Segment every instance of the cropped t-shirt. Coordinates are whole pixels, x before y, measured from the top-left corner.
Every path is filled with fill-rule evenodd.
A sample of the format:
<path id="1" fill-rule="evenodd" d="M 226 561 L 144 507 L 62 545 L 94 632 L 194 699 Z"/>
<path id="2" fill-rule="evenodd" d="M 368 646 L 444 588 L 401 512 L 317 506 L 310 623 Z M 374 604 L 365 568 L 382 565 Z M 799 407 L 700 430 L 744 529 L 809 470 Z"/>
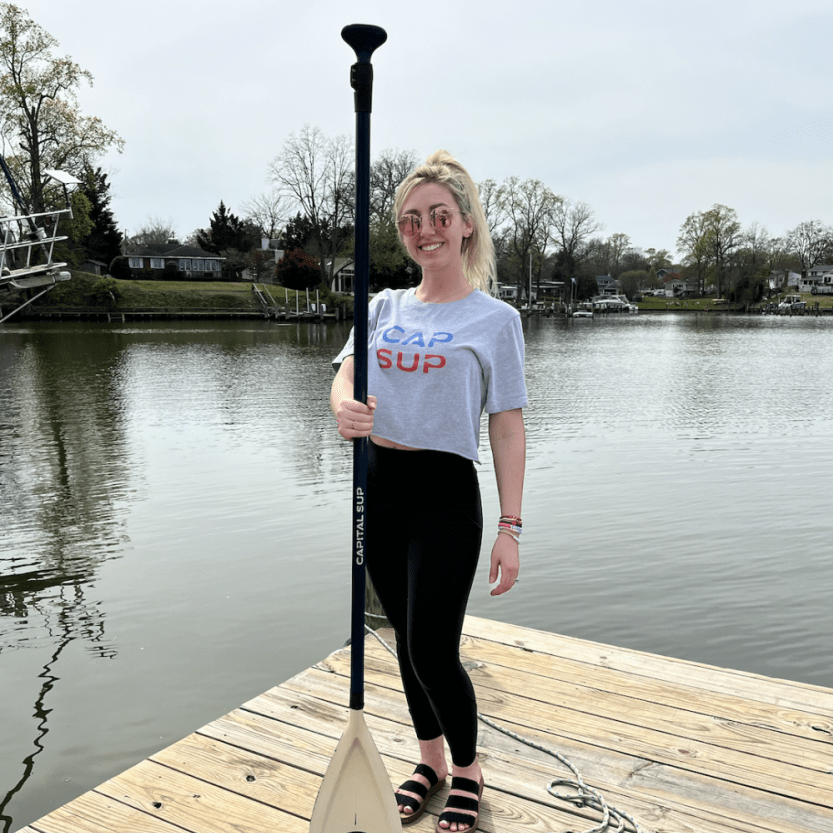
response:
<path id="1" fill-rule="evenodd" d="M 382 291 L 370 301 L 368 327 L 368 393 L 377 397 L 373 435 L 416 448 L 451 452 L 478 462 L 481 412 L 494 413 L 525 407 L 528 401 L 524 377 L 524 344 L 519 311 L 477 289 L 458 301 L 438 304 L 421 302 L 413 289 Z M 337 370 L 344 358 L 354 353 L 353 332 L 333 364 Z"/>

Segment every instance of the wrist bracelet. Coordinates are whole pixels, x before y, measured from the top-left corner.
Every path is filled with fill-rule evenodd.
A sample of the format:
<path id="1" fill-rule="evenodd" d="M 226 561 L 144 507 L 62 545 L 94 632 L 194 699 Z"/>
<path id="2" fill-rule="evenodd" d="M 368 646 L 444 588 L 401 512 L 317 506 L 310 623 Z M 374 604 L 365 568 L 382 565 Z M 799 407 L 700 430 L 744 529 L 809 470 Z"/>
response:
<path id="1" fill-rule="evenodd" d="M 520 536 L 522 533 L 522 528 L 520 525 L 516 525 L 501 521 L 498 525 L 498 529 L 504 529 L 512 532 Z"/>
<path id="2" fill-rule="evenodd" d="M 515 534 L 508 529 L 504 528 L 498 528 L 498 534 L 503 533 L 510 536 L 518 544 L 520 544 L 520 540 L 519 536 Z"/>

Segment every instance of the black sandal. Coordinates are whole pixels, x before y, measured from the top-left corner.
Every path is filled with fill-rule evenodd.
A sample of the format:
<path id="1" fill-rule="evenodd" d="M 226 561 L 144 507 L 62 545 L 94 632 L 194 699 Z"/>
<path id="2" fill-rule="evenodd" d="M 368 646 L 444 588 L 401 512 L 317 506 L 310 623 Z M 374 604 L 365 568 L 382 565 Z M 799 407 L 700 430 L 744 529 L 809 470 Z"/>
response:
<path id="1" fill-rule="evenodd" d="M 455 823 L 468 825 L 468 830 L 463 833 L 474 833 L 478 825 L 480 805 L 484 784 L 483 775 L 478 782 L 460 776 L 451 778 L 451 790 L 457 790 L 478 795 L 477 799 L 456 795 L 449 795 L 446 805 L 446 809 L 440 814 L 435 833 L 450 833 L 450 824 Z M 458 812 L 454 810 L 468 810 L 474 812 L 474 815 Z M 439 825 L 444 821 L 449 824 L 449 828 L 444 828 Z"/>
<path id="2" fill-rule="evenodd" d="M 425 811 L 428 799 L 444 785 L 445 778 L 440 781 L 435 771 L 430 766 L 420 763 L 415 767 L 414 774 L 422 775 L 429 783 L 429 787 L 418 781 L 411 779 L 402 784 L 395 793 L 396 803 L 412 810 L 409 814 L 400 811 L 401 824 L 408 824 L 417 820 Z M 418 794 L 421 798 L 417 799 L 412 796 L 404 795 L 399 791 L 405 791 Z"/>

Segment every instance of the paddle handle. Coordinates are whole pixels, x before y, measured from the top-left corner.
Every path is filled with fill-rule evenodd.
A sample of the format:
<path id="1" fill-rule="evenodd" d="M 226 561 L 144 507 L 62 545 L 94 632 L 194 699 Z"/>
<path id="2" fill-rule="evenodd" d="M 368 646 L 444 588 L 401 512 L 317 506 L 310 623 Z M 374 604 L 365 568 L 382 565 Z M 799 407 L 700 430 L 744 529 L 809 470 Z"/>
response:
<path id="1" fill-rule="evenodd" d="M 357 63 L 351 67 L 351 86 L 355 91 L 354 99 L 356 118 L 356 175 L 354 281 L 354 398 L 363 403 L 367 402 L 368 350 L 369 241 L 370 196 L 370 116 L 372 108 L 373 69 L 370 62 L 373 51 L 388 38 L 381 27 L 358 24 L 344 27 L 341 37 L 356 51 Z M 369 439 L 354 439 L 353 458 L 353 518 L 350 709 L 361 710 L 364 706 L 364 619 L 366 580 L 366 548 L 367 534 L 366 519 Z"/>

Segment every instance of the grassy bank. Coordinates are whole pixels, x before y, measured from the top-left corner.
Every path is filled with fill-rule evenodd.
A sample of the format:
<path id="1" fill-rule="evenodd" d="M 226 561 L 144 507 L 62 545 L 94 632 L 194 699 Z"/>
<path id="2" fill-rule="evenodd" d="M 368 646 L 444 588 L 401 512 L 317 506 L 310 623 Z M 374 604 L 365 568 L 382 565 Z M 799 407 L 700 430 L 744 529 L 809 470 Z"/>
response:
<path id="1" fill-rule="evenodd" d="M 33 310 L 65 311 L 176 311 L 223 310 L 256 313 L 260 308 L 250 282 L 118 280 L 75 271 L 72 280 L 61 283 L 37 301 Z M 676 300 L 663 297 L 645 296 L 638 303 L 639 311 L 745 312 L 744 305 L 716 304 L 714 298 L 695 298 Z M 259 288 L 268 290 L 278 307 L 295 308 L 297 299 L 299 308 L 306 308 L 306 294 L 274 285 L 256 284 Z M 334 294 L 319 287 L 319 300 L 333 312 L 337 306 L 344 307 L 348 318 L 352 317 L 353 297 Z M 808 312 L 814 310 L 817 302 L 820 310 L 833 310 L 833 295 L 817 295 L 804 292 L 801 296 L 806 303 Z M 767 301 L 776 304 L 785 297 L 783 292 Z M 753 305 L 751 312 L 759 311 L 766 301 Z M 310 290 L 310 301 L 315 302 L 315 290 Z"/>
<path id="2" fill-rule="evenodd" d="M 71 281 L 61 283 L 36 302 L 36 309 L 77 311 L 84 310 L 128 311 L 133 310 L 228 310 L 257 312 L 260 308 L 250 282 L 202 281 L 168 281 L 120 280 L 105 278 L 82 272 L 74 272 Z M 306 307 L 306 293 L 287 289 L 269 284 L 266 288 L 280 308 L 287 305 L 294 310 L 297 298 L 300 308 Z M 347 299 L 319 290 L 319 299 L 331 309 L 338 304 L 352 306 L 352 299 Z M 310 301 L 315 302 L 315 290 L 310 290 Z"/>
<path id="3" fill-rule="evenodd" d="M 706 312 L 722 311 L 741 312 L 746 311 L 745 305 L 724 303 L 715 305 L 715 298 L 690 298 L 678 300 L 662 297 L 644 296 L 638 303 L 639 311 L 695 311 Z M 809 293 L 798 293 L 791 291 L 787 293 L 782 293 L 771 298 L 752 305 L 752 311 L 758 311 L 767 303 L 778 303 L 788 294 L 800 294 L 802 300 L 806 302 L 808 311 L 815 309 L 815 304 L 819 303 L 819 309 L 833 309 L 833 295 L 813 295 Z"/>

